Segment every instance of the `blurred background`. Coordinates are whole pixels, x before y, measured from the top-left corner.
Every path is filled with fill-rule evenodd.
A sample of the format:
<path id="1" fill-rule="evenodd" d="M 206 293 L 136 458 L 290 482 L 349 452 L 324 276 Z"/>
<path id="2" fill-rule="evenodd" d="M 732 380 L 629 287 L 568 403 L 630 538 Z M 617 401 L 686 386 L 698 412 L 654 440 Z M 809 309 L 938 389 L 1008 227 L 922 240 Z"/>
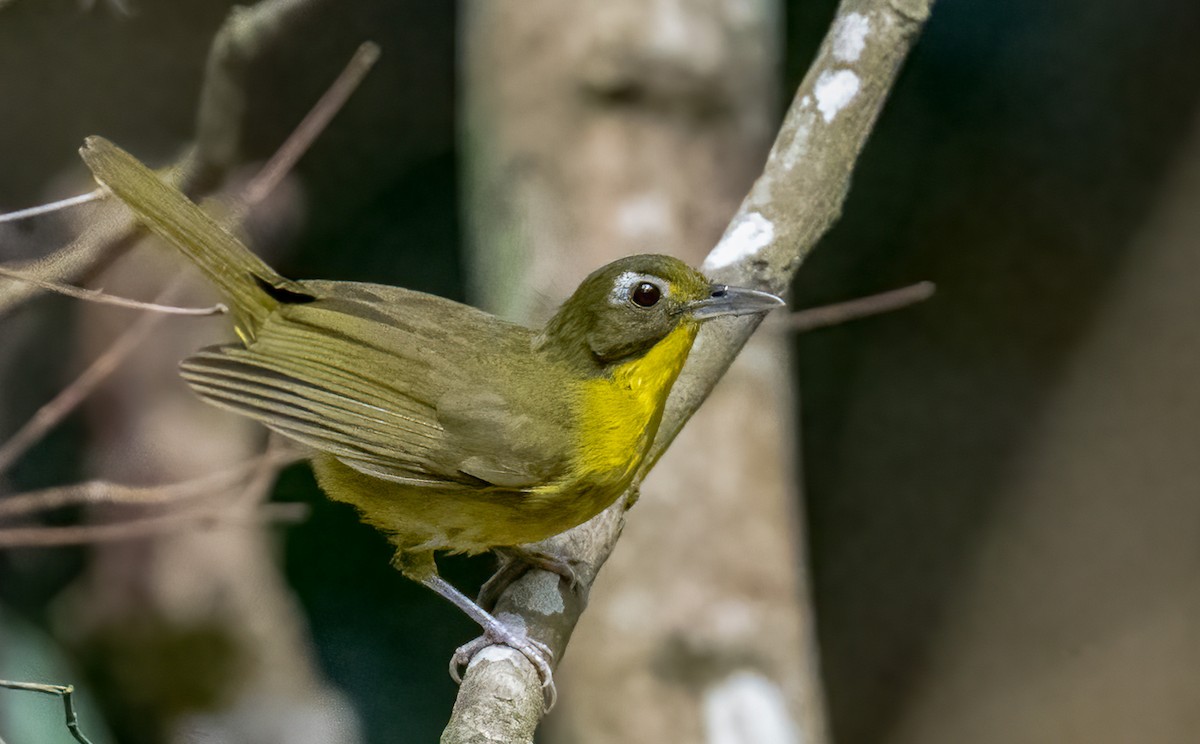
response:
<path id="1" fill-rule="evenodd" d="M 540 734 L 544 742 L 729 741 L 714 714 L 732 694 L 755 721 L 779 717 L 778 740 L 871 744 L 921 742 L 1193 742 L 1200 723 L 1194 668 L 1200 667 L 1200 349 L 1192 320 L 1200 314 L 1200 5 L 1186 0 L 941 0 L 860 162 L 842 219 L 800 271 L 791 304 L 799 309 L 933 279 L 939 293 L 921 306 L 796 337 L 775 323 L 701 427 L 643 496 L 562 667 L 562 704 Z M 382 46 L 381 61 L 290 178 L 250 219 L 246 234 L 284 275 L 396 283 L 536 320 L 606 257 L 658 249 L 700 262 L 759 170 L 784 108 L 832 19 L 836 3 L 613 2 L 610 11 L 546 3 L 274 2 L 286 22 L 258 51 L 236 46 L 228 58 L 244 100 L 220 110 L 237 146 L 193 183 L 198 194 L 237 183 L 283 141 L 364 39 Z M 435 741 L 456 694 L 444 666 L 452 649 L 475 634 L 465 616 L 390 568 L 387 542 L 318 492 L 306 466 L 290 465 L 273 485 L 238 482 L 232 500 L 308 504 L 307 520 L 265 528 L 171 529 L 146 537 L 50 548 L 0 545 L 0 678 L 76 684 L 86 729 L 95 741 Z M 210 48 L 232 5 L 211 0 L 0 1 L 0 212 L 89 190 L 76 150 L 86 135 L 102 134 L 155 166 L 177 161 L 192 140 Z M 225 336 L 221 319 L 164 319 L 79 410 L 0 473 L 0 494 L 17 494 L 92 478 L 155 486 L 221 471 L 263 449 L 261 431 L 194 403 L 172 374 L 176 358 Z M 0 282 L 0 443 L 134 323 L 138 315 L 49 296 L 2 304 L 12 285 Z M 52 253 L 112 214 L 99 205 L 0 227 L 0 262 L 18 264 Z M 154 297 L 179 264 L 149 243 L 96 263 L 74 281 L 137 297 Z M 11 742 L 68 741 L 56 701 L 0 689 L 0 736 Z M 58 509 L 0 527 L 107 523 L 162 514 L 161 506 Z M 771 465 L 741 455 L 745 477 L 723 479 L 709 502 L 687 496 L 712 485 L 700 438 L 720 452 L 750 443 Z M 473 588 L 492 570 L 488 558 L 440 560 L 449 580 Z M 719 602 L 723 615 L 693 637 L 671 607 L 698 618 Z M 651 723 L 655 707 L 672 712 L 674 724 Z M 209 300 L 199 287 L 182 290 L 192 305 Z"/>

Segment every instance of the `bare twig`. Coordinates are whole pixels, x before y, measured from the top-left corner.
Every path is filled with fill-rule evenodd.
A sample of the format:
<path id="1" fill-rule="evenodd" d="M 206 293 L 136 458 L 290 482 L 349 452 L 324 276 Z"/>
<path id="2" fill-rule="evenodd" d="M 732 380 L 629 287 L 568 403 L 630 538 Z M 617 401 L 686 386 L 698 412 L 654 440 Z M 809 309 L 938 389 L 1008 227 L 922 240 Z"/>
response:
<path id="1" fill-rule="evenodd" d="M 378 57 L 378 47 L 369 41 L 360 46 L 346 67 L 275 154 L 253 179 L 243 194 L 238 214 L 261 200 L 275 188 L 351 95 Z M 4 472 L 32 445 L 71 411 L 147 336 L 156 322 L 145 317 L 128 330 L 73 383 L 43 407 L 8 441 L 0 446 L 0 473 Z M 90 290 L 67 286 L 29 274 L 0 267 L 0 274 L 78 298 L 126 307 L 188 315 L 210 315 L 227 311 L 223 304 L 210 308 L 181 308 L 114 297 Z"/>
<path id="2" fill-rule="evenodd" d="M 102 207 L 81 234 L 69 244 L 44 257 L 21 266 L 24 276 L 33 276 L 52 281 L 73 281 L 103 266 L 132 245 L 138 232 L 132 217 L 116 206 Z M 39 293 L 36 286 L 28 282 L 0 279 L 0 319 Z M 173 183 L 179 183 L 178 173 L 168 179 Z"/>
<path id="3" fill-rule="evenodd" d="M 250 467 L 245 485 L 233 502 L 240 507 L 248 508 L 267 499 L 271 492 L 270 488 L 282 466 L 301 459 L 300 453 L 272 431 L 268 437 L 266 449 L 262 455 L 247 463 Z"/>
<path id="4" fill-rule="evenodd" d="M 29 527 L 0 529 L 0 549 L 23 547 L 55 547 L 115 541 L 163 534 L 185 529 L 189 530 L 255 526 L 273 523 L 298 523 L 307 518 L 309 511 L 307 504 L 297 503 L 262 504 L 250 513 L 231 513 L 226 509 L 209 508 L 136 519 L 112 524 L 54 527 Z"/>
<path id="5" fill-rule="evenodd" d="M 379 47 L 371 42 L 364 42 L 357 50 L 344 69 L 271 158 L 242 192 L 241 199 L 247 208 L 251 207 L 260 202 L 277 186 L 345 104 L 377 60 L 380 52 Z"/>
<path id="6" fill-rule="evenodd" d="M 784 120 L 763 172 L 706 262 L 703 269 L 715 281 L 785 293 L 800 264 L 840 214 L 852 169 L 905 59 L 930 12 L 933 0 L 843 0 L 832 25 Z M 619 501 L 593 520 L 539 546 L 571 559 L 584 584 L 579 593 L 535 570 L 512 584 L 501 596 L 495 613 L 514 615 L 532 637 L 550 646 L 558 660 L 584 607 L 586 591 L 619 536 L 626 502 Z M 541 713 L 541 688 L 520 657 L 502 664 L 480 657 L 466 672 L 450 722 L 442 737 L 443 744 L 492 741 L 530 742 Z M 717 383 L 762 318 L 715 320 L 704 328 L 672 393 L 657 437 L 645 462 L 649 470 Z M 502 725 L 505 739 L 494 736 Z"/>
<path id="7" fill-rule="evenodd" d="M 73 737 L 81 744 L 91 744 L 90 740 L 84 735 L 80 729 L 73 701 L 74 686 L 70 685 L 65 686 L 4 680 L 0 680 L 0 687 L 16 690 L 30 691 L 53 695 L 60 697 L 64 707 L 65 725 Z"/>
<path id="8" fill-rule="evenodd" d="M 258 484 L 264 473 L 270 474 L 302 458 L 302 454 L 294 450 L 269 449 L 266 453 L 209 475 L 172 484 L 146 487 L 136 487 L 104 481 L 92 481 L 17 494 L 0 499 L 0 520 L 18 516 L 72 506 L 90 504 L 136 505 L 177 504 L 191 499 L 208 496 L 246 480 L 250 487 Z"/>
<path id="9" fill-rule="evenodd" d="M 105 196 L 105 190 L 98 188 L 88 193 L 3 214 L 0 214 L 0 223 L 11 222 L 51 213 L 63 209 L 97 200 Z"/>
<path id="10" fill-rule="evenodd" d="M 101 290 L 82 288 L 45 279 L 20 271 L 0 266 L 0 275 L 31 284 L 43 289 L 85 301 L 130 309 L 134 309 L 170 315 L 193 316 L 210 316 L 227 313 L 229 308 L 222 304 L 199 308 L 190 308 L 142 301 L 106 294 Z"/>
<path id="11" fill-rule="evenodd" d="M 161 319 L 162 315 L 144 315 L 115 340 L 111 346 L 88 366 L 80 376 L 39 409 L 9 440 L 0 445 L 0 473 L 5 472 L 33 445 L 70 413 L 132 353 L 149 334 Z M 170 287 L 158 296 L 160 300 L 169 297 L 175 288 Z"/>
<path id="12" fill-rule="evenodd" d="M 273 0 L 232 10 L 211 47 L 198 104 L 195 146 L 164 174 L 164 179 L 186 193 L 192 192 L 196 184 L 228 172 L 237 163 L 236 153 L 240 144 L 242 115 L 246 107 L 245 78 L 254 61 L 317 0 Z M 127 249 L 141 233 L 135 221 L 123 208 L 103 211 L 95 217 L 81 235 L 68 245 L 22 268 L 24 272 L 51 281 L 73 281 L 101 267 Z M 33 284 L 0 280 L 0 317 L 11 311 L 35 295 Z"/>
<path id="13" fill-rule="evenodd" d="M 848 301 L 797 311 L 788 318 L 789 327 L 795 332 L 806 332 L 900 309 L 926 300 L 933 296 L 936 288 L 932 282 L 925 281 L 906 287 Z"/>

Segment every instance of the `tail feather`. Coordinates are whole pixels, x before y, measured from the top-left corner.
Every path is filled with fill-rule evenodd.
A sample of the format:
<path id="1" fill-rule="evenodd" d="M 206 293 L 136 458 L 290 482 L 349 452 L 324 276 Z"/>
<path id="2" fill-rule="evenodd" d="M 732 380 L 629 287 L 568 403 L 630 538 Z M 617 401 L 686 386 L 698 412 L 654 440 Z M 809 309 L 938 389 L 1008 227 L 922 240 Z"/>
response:
<path id="1" fill-rule="evenodd" d="M 100 184 L 106 187 L 122 200 L 149 229 L 179 249 L 215 283 L 231 303 L 239 333 L 247 341 L 253 339 L 265 318 L 279 303 L 276 294 L 265 288 L 270 287 L 287 294 L 308 294 L 302 286 L 279 275 L 235 237 L 176 189 L 162 182 L 155 173 L 131 155 L 101 137 L 88 137 L 80 151 L 82 158 Z"/>

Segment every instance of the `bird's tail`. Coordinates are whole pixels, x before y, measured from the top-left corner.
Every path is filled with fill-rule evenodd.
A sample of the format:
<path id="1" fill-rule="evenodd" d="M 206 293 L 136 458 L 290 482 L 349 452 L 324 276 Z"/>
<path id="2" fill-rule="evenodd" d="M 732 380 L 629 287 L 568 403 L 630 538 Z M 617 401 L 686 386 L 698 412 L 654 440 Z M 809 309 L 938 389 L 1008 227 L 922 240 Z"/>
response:
<path id="1" fill-rule="evenodd" d="M 94 136 L 86 139 L 80 153 L 96 180 L 122 200 L 149 229 L 179 249 L 213 281 L 230 301 L 239 335 L 247 342 L 253 339 L 264 320 L 277 305 L 279 294 L 307 294 L 302 286 L 279 275 L 240 241 L 174 187 L 162 182 L 154 172 L 131 155 L 105 139 Z"/>

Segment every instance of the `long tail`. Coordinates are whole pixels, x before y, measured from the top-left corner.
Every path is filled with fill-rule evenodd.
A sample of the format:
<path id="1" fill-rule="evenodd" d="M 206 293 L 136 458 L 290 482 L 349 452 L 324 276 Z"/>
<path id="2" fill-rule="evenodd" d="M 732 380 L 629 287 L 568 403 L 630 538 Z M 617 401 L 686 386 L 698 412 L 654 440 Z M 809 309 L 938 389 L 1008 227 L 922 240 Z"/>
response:
<path id="1" fill-rule="evenodd" d="M 120 198 L 149 229 L 178 248 L 214 282 L 230 301 L 239 333 L 247 343 L 254 338 L 259 327 L 278 304 L 278 295 L 308 294 L 302 286 L 279 275 L 236 238 L 210 217 L 178 190 L 162 182 L 154 172 L 131 155 L 105 139 L 94 136 L 86 139 L 80 153 L 96 180 Z"/>

